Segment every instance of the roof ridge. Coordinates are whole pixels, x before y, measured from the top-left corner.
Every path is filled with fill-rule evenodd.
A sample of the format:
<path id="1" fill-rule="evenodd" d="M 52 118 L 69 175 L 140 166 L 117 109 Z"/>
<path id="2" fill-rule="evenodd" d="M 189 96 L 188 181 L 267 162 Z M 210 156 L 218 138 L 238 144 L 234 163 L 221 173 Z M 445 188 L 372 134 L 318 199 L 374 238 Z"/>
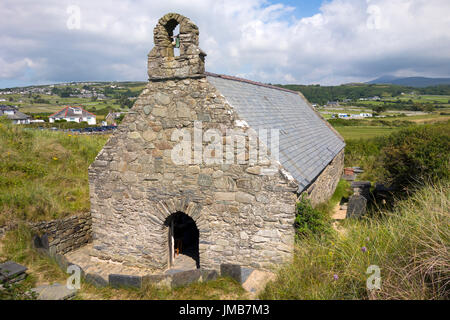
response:
<path id="1" fill-rule="evenodd" d="M 237 81 L 251 84 L 268 88 L 270 88 L 283 91 L 292 93 L 297 94 L 300 92 L 292 90 L 291 90 L 276 86 L 267 84 L 242 78 L 220 74 L 213 73 L 209 72 L 205 72 L 205 76 L 210 76 L 220 78 Z"/>

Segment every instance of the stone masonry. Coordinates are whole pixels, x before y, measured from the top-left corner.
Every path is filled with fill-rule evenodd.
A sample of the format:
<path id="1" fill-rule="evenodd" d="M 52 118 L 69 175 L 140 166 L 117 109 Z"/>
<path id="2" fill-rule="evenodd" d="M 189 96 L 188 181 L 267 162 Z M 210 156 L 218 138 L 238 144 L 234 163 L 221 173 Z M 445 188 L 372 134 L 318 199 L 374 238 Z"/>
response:
<path id="1" fill-rule="evenodd" d="M 38 240 L 43 248 L 48 249 L 50 254 L 64 254 L 84 246 L 92 241 L 91 214 L 81 214 L 78 215 L 56 220 L 46 221 L 31 223 L 29 225 L 31 229 L 39 238 Z"/>
<path id="2" fill-rule="evenodd" d="M 327 201 L 333 194 L 336 188 L 339 181 L 339 178 L 342 174 L 344 166 L 344 150 L 342 150 L 306 190 L 307 196 L 310 199 L 313 206 Z"/>
<path id="3" fill-rule="evenodd" d="M 204 54 L 198 47 L 198 29 L 189 19 L 177 14 L 169 14 L 160 19 L 154 30 L 155 45 L 148 57 L 149 82 L 128 114 L 89 168 L 89 176 L 93 237 L 93 255 L 101 259 L 121 262 L 127 265 L 166 270 L 169 266 L 169 228 L 165 222 L 174 213 L 183 212 L 194 220 L 199 232 L 199 260 L 201 268 L 218 270 L 223 262 L 256 268 L 267 268 L 290 260 L 293 253 L 295 208 L 298 185 L 279 163 L 266 157 L 256 164 L 208 164 L 203 161 L 192 164 L 174 164 L 172 155 L 175 147 L 181 141 L 171 137 L 176 129 L 186 129 L 194 138 L 194 121 L 201 121 L 202 130 L 217 129 L 224 141 L 227 129 L 251 130 L 242 126 L 242 120 L 216 88 L 208 82 L 204 73 Z M 176 24 L 180 24 L 180 57 L 174 57 L 170 40 Z M 339 157 L 336 168 L 326 171 L 323 179 L 327 180 L 327 188 L 336 187 L 332 177 L 339 169 L 341 162 Z M 248 143 L 245 150 L 233 150 L 235 158 L 244 151 L 248 158 Z M 276 167 L 276 173 L 264 176 L 263 170 Z M 203 149 L 206 153 L 209 142 L 203 141 Z M 324 192 L 320 187 L 316 186 L 317 193 Z"/>

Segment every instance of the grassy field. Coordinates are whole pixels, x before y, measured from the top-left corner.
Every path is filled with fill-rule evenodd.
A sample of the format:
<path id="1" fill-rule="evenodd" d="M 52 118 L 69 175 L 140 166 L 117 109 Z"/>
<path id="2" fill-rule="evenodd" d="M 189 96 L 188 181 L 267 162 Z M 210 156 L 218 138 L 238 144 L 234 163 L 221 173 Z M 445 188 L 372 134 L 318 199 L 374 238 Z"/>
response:
<path id="1" fill-rule="evenodd" d="M 51 219 L 89 210 L 90 206 L 87 169 L 109 137 L 102 135 L 74 135 L 66 133 L 27 129 L 12 125 L 7 121 L 1 121 L 0 126 L 0 213 L 0 223 L 6 220 L 34 220 Z"/>
<path id="2" fill-rule="evenodd" d="M 343 136 L 345 140 L 350 139 L 360 139 L 358 138 L 367 139 L 372 138 L 378 136 L 383 136 L 388 135 L 401 129 L 400 127 L 368 126 L 350 126 L 346 127 L 338 126 L 334 128 Z"/>
<path id="3" fill-rule="evenodd" d="M 383 100 L 392 101 L 398 100 L 405 101 L 412 100 L 413 102 L 418 103 L 424 103 L 428 102 L 442 104 L 449 104 L 450 99 L 450 95 L 417 95 L 406 94 L 393 98 L 386 98 Z"/>

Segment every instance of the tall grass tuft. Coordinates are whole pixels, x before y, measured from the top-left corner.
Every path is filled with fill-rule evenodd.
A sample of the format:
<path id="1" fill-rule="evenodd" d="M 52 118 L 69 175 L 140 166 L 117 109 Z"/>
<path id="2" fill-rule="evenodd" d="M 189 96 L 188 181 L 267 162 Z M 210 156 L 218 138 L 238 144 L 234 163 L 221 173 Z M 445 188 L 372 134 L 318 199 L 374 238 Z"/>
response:
<path id="1" fill-rule="evenodd" d="M 434 185 L 426 186 L 406 200 L 400 201 L 392 212 L 386 212 L 376 218 L 344 221 L 346 232 L 333 235 L 327 238 L 308 237 L 297 245 L 293 262 L 279 270 L 277 280 L 267 286 L 265 291 L 259 297 L 263 299 L 448 299 L 450 295 L 450 201 L 449 182 L 439 182 Z M 365 284 L 370 274 L 366 274 L 367 268 L 371 265 L 379 266 L 381 273 L 381 290 L 368 290 Z"/>

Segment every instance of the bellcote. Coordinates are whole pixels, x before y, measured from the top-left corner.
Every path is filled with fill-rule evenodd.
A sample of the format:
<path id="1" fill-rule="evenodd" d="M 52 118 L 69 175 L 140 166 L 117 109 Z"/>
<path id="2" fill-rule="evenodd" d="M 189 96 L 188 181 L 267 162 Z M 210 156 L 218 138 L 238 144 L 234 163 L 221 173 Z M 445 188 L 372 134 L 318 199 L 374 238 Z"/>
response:
<path id="1" fill-rule="evenodd" d="M 199 47 L 199 29 L 191 20 L 181 15 L 174 13 L 168 13 L 159 20 L 154 30 L 154 46 L 148 56 L 148 73 L 150 81 L 177 78 L 181 78 L 203 77 L 205 70 L 204 64 L 206 55 Z M 175 32 L 179 25 L 179 34 Z"/>

